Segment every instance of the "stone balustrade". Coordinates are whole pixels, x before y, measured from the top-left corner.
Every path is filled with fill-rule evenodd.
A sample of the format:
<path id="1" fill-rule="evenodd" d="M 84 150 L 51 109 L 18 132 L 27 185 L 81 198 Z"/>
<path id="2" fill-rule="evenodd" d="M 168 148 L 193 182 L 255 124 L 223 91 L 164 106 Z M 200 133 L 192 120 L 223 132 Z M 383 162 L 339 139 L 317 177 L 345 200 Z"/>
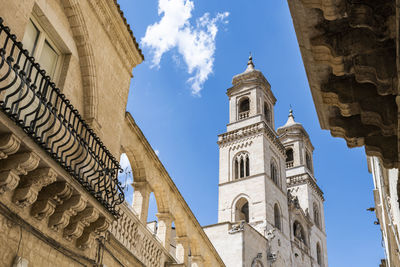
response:
<path id="1" fill-rule="evenodd" d="M 249 117 L 249 111 L 243 111 L 245 112 L 241 112 L 237 115 L 239 115 L 239 120 L 241 120 Z"/>
<path id="2" fill-rule="evenodd" d="M 286 162 L 286 168 L 292 168 L 294 166 L 294 162 L 292 161 L 288 161 L 290 162 Z"/>
<path id="3" fill-rule="evenodd" d="M 140 220 L 137 214 L 129 207 L 127 203 L 120 205 L 119 210 L 121 215 L 120 219 L 113 222 L 109 230 L 113 237 L 128 250 L 146 266 L 153 267 L 164 266 L 165 261 L 166 262 L 174 263 L 175 261 L 160 241 Z"/>

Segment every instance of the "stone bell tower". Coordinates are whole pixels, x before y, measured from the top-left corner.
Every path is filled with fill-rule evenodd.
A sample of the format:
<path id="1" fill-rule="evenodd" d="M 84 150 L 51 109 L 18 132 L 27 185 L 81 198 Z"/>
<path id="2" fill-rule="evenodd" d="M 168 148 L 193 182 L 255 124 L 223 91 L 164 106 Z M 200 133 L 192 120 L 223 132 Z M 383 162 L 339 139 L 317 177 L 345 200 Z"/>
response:
<path id="1" fill-rule="evenodd" d="M 250 57 L 245 71 L 233 77 L 233 86 L 226 91 L 229 98 L 229 122 L 226 133 L 219 135 L 218 142 L 220 151 L 219 188 L 219 200 L 218 223 L 246 221 L 263 235 L 269 230 L 273 228 L 289 233 L 285 171 L 285 149 L 279 141 L 274 128 L 274 107 L 276 100 L 271 90 L 271 86 L 262 73 L 254 68 L 252 57 Z"/>
<path id="2" fill-rule="evenodd" d="M 325 231 L 324 208 L 323 204 L 324 200 L 323 193 L 317 184 L 317 181 L 314 175 L 313 160 L 312 154 L 314 149 L 308 134 L 302 125 L 294 120 L 293 110 L 290 110 L 286 124 L 278 128 L 279 139 L 285 147 L 286 161 L 286 171 L 287 187 L 290 195 L 298 204 L 299 208 L 301 208 L 310 222 L 308 227 L 305 227 L 305 232 L 304 241 L 310 252 L 312 257 L 317 265 L 315 266 L 328 266 L 327 258 L 326 235 Z M 301 223 L 301 218 L 296 218 L 295 213 L 289 209 L 291 225 L 295 225 L 298 219 Z M 292 260 L 296 262 L 297 258 Z"/>

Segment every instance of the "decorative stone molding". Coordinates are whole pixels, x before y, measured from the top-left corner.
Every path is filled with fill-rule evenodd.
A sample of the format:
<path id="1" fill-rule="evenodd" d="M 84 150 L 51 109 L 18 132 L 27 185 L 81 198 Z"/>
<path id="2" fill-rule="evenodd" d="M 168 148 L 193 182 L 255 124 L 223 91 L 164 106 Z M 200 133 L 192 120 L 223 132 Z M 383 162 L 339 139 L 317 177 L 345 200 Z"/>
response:
<path id="1" fill-rule="evenodd" d="M 343 0 L 288 0 L 311 88 L 322 128 L 330 130 L 333 136 L 341 137 L 345 139 L 349 147 L 364 146 L 368 156 L 379 156 L 386 168 L 399 167 L 399 139 L 398 132 L 399 128 L 398 107 L 395 99 L 398 92 L 398 57 L 397 53 L 398 41 L 396 6 L 393 0 L 347 2 Z"/>
<path id="2" fill-rule="evenodd" d="M 291 187 L 303 184 L 309 184 L 314 190 L 317 194 L 317 195 L 321 197 L 322 201 L 324 201 L 324 198 L 322 190 L 319 187 L 316 183 L 314 179 L 308 174 L 301 174 L 303 175 L 299 175 L 291 176 L 287 177 L 287 185 L 288 189 L 292 188 Z M 289 190 L 288 192 L 288 194 L 290 194 Z"/>
<path id="3" fill-rule="evenodd" d="M 38 194 L 41 189 L 46 186 L 56 181 L 57 173 L 51 168 L 41 168 L 33 171 L 28 175 L 23 177 L 22 178 L 17 188 L 14 192 L 13 198 L 13 202 L 21 207 L 31 206 L 37 199 Z"/>
<path id="4" fill-rule="evenodd" d="M 95 208 L 91 207 L 87 207 L 82 211 L 80 212 L 76 215 L 71 218 L 71 223 L 64 230 L 64 237 L 68 240 L 75 240 L 81 236 L 85 227 L 87 227 L 92 223 L 96 221 L 99 217 L 99 213 Z"/>
<path id="5" fill-rule="evenodd" d="M 285 148 L 279 140 L 276 134 L 266 123 L 262 121 L 237 130 L 230 131 L 225 133 L 218 136 L 218 142 L 217 142 L 220 147 L 231 144 L 237 140 L 242 138 L 246 136 L 253 137 L 258 134 L 265 134 L 267 138 L 269 138 L 278 150 L 283 154 L 285 153 Z"/>
<path id="6" fill-rule="evenodd" d="M 15 153 L 19 150 L 20 144 L 20 140 L 14 135 L 10 133 L 8 134 L 4 134 L 0 135 L 0 160 L 3 159 L 7 158 L 10 155 Z"/>

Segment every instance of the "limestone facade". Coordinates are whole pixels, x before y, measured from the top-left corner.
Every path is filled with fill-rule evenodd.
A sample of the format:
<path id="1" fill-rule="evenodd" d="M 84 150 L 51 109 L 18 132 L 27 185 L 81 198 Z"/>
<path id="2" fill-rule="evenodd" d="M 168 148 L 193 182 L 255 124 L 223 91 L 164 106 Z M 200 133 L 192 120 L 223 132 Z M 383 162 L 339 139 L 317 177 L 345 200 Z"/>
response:
<path id="1" fill-rule="evenodd" d="M 95 0 L 0 0 L 0 133 L 0 266 L 225 266 L 220 257 L 141 131 L 130 114 L 125 112 L 132 69 L 143 61 L 143 56 L 116 1 Z M 123 201 L 123 193 L 116 179 L 119 167 L 117 159 L 122 153 L 126 153 L 133 169 L 134 202 L 132 207 Z M 157 234 L 153 234 L 146 226 L 150 192 L 154 192 L 158 207 Z M 174 221 L 176 232 L 176 250 L 170 251 L 171 226 Z"/>
<path id="2" fill-rule="evenodd" d="M 232 82 L 233 86 L 227 90 L 230 114 L 227 132 L 218 136 L 218 143 L 220 150 L 218 224 L 207 226 L 204 229 L 227 266 L 328 266 L 323 206 L 324 197 L 313 174 L 312 159 L 313 146 L 307 133 L 301 124 L 294 121 L 293 113 L 290 113 L 287 123 L 275 131 L 274 122 L 274 106 L 276 101 L 270 85 L 261 72 L 255 69 L 251 56 L 247 68 L 244 72 L 235 76 Z"/>

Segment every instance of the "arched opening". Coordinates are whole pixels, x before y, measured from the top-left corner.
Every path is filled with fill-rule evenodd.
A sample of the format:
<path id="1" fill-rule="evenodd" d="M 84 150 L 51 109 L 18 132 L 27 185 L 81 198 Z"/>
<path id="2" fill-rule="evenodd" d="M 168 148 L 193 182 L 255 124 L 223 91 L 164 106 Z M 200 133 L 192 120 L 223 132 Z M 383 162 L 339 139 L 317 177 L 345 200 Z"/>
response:
<path id="1" fill-rule="evenodd" d="M 277 229 L 282 230 L 281 225 L 281 215 L 279 207 L 277 203 L 274 206 L 274 225 Z"/>
<path id="2" fill-rule="evenodd" d="M 297 239 L 305 244 L 306 244 L 305 235 L 304 230 L 301 224 L 297 221 L 295 221 L 293 225 L 293 232 L 296 239 L 297 237 Z"/>
<path id="3" fill-rule="evenodd" d="M 271 121 L 271 112 L 269 107 L 267 103 L 265 101 L 264 104 L 264 117 L 267 123 L 270 123 Z"/>
<path id="4" fill-rule="evenodd" d="M 313 212 L 314 222 L 317 227 L 320 227 L 321 226 L 320 221 L 320 214 L 318 206 L 315 202 L 313 205 Z"/>
<path id="5" fill-rule="evenodd" d="M 235 208 L 235 220 L 236 222 L 244 220 L 245 221 L 248 223 L 249 221 L 249 206 L 248 202 L 245 198 L 241 197 L 236 203 Z"/>
<path id="6" fill-rule="evenodd" d="M 158 212 L 158 208 L 155 196 L 153 192 L 150 193 L 149 201 L 147 221 L 147 226 L 151 232 L 152 231 L 154 234 L 158 231 L 157 230 L 158 219 L 156 215 Z"/>
<path id="7" fill-rule="evenodd" d="M 293 149 L 292 148 L 288 148 L 287 150 L 286 148 L 286 168 L 290 168 L 293 167 L 293 163 L 294 159 Z"/>
<path id="8" fill-rule="evenodd" d="M 309 153 L 310 152 L 306 152 L 306 165 L 309 170 L 312 171 L 312 164 L 311 157 Z"/>
<path id="9" fill-rule="evenodd" d="M 129 203 L 131 206 L 133 203 L 133 199 L 134 189 L 132 185 L 134 179 L 133 178 L 132 168 L 126 153 L 122 153 L 120 157 L 120 165 L 123 171 L 118 173 L 118 179 L 121 184 L 121 186 L 125 195 L 125 201 Z"/>
<path id="10" fill-rule="evenodd" d="M 316 247 L 317 261 L 318 265 L 321 265 L 322 261 L 321 248 L 319 243 L 317 243 Z"/>
<path id="11" fill-rule="evenodd" d="M 234 163 L 233 161 L 234 168 L 233 166 L 234 179 L 237 179 L 246 177 L 250 175 L 250 161 L 248 153 L 244 152 L 240 152 L 234 159 Z"/>
<path id="12" fill-rule="evenodd" d="M 270 169 L 270 175 L 272 180 L 278 187 L 280 186 L 279 182 L 279 178 L 277 166 L 274 160 L 271 160 Z"/>
<path id="13" fill-rule="evenodd" d="M 249 98 L 245 97 L 241 99 L 239 103 L 239 107 L 238 118 L 240 119 L 244 119 L 248 117 L 249 117 L 250 103 Z"/>

